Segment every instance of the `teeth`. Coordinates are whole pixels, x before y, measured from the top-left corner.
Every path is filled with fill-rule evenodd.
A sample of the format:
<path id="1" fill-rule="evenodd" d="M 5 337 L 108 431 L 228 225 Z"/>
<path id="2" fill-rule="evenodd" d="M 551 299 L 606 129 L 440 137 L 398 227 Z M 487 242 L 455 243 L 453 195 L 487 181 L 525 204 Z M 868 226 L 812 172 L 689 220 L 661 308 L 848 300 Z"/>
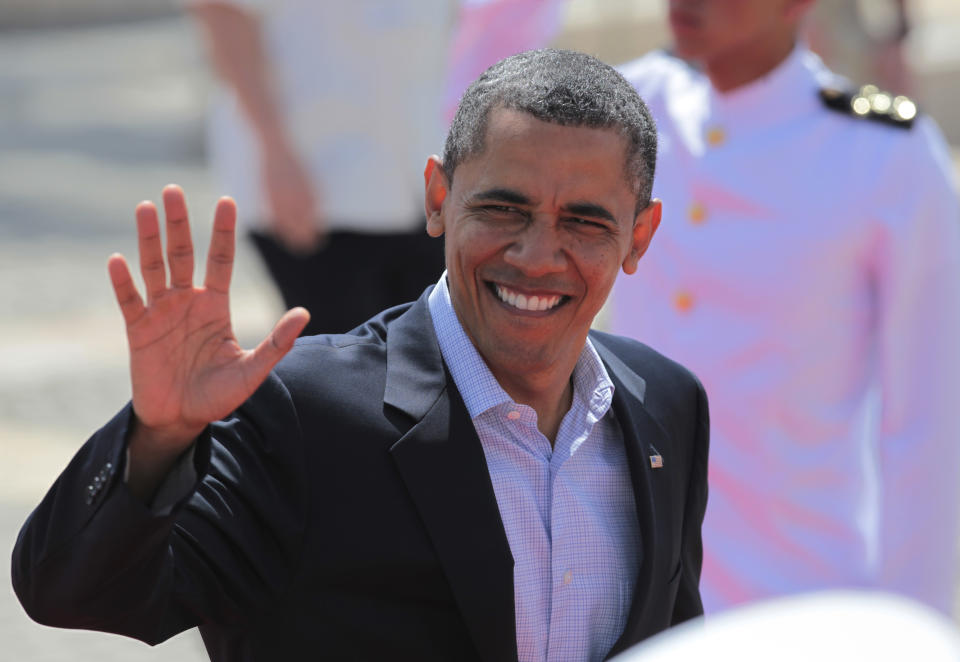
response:
<path id="1" fill-rule="evenodd" d="M 547 296 L 535 296 L 528 297 L 523 294 L 516 293 L 496 284 L 496 291 L 499 298 L 510 305 L 522 310 L 535 311 L 544 311 L 552 308 L 558 305 L 561 299 L 559 295 Z"/>

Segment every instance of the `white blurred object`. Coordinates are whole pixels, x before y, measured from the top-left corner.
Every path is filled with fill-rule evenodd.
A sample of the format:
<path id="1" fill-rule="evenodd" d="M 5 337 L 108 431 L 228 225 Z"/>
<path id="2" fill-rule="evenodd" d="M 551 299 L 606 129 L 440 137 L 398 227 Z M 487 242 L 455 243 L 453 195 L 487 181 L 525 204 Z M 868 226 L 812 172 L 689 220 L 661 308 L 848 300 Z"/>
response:
<path id="1" fill-rule="evenodd" d="M 884 661 L 922 660 L 926 662 L 960 662 L 960 630 L 943 615 L 913 600 L 888 593 L 861 591 L 825 591 L 769 600 L 686 623 L 657 635 L 614 658 L 612 662 L 670 662 L 693 660 L 752 662 L 776 660 L 780 662 L 824 662 L 858 660 Z"/>
<path id="2" fill-rule="evenodd" d="M 447 123 L 452 119 L 464 90 L 487 68 L 504 57 L 527 50 L 543 48 L 560 31 L 562 9 L 568 0 L 461 0 L 452 40 L 448 62 L 447 84 L 444 100 L 444 116 Z"/>

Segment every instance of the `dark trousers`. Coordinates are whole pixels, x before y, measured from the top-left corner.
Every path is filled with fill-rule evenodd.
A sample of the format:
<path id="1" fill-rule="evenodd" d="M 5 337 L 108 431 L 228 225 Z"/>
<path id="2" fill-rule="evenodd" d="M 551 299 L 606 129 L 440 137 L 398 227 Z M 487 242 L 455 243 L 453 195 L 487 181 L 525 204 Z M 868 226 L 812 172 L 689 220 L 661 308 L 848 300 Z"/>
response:
<path id="1" fill-rule="evenodd" d="M 292 253 L 270 235 L 255 230 L 250 233 L 252 240 L 262 257 L 287 307 L 304 306 L 311 314 L 311 320 L 302 335 L 322 333 L 341 333 L 351 330 L 385 308 L 417 299 L 425 287 L 437 281 L 444 268 L 443 240 L 430 237 L 422 228 L 414 232 L 395 234 L 364 234 L 348 232 L 331 232 L 323 246 L 313 254 L 299 255 Z"/>

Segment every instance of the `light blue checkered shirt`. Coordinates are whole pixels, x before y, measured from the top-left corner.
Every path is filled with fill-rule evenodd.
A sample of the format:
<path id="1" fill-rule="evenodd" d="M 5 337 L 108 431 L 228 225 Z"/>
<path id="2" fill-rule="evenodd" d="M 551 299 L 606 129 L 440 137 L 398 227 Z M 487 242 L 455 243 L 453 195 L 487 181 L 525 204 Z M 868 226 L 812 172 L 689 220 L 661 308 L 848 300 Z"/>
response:
<path id="1" fill-rule="evenodd" d="M 429 308 L 443 357 L 462 396 L 482 445 L 505 531 L 514 560 L 515 613 L 519 662 L 568 662 L 602 660 L 624 630 L 637 574 L 637 552 L 640 542 L 633 494 L 621 431 L 610 408 L 614 386 L 589 339 L 574 369 L 572 406 L 561 422 L 554 449 L 538 429 L 535 410 L 514 402 L 500 386 L 466 334 L 452 308 L 445 273 L 429 297 Z"/>

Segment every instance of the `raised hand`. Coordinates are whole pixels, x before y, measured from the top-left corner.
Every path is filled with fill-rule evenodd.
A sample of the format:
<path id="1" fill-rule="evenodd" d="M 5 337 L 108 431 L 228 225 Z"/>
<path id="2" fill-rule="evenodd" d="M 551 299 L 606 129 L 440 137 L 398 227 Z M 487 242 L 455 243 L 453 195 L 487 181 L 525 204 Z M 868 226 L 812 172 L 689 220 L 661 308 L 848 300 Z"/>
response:
<path id="1" fill-rule="evenodd" d="M 127 327 L 135 420 L 130 442 L 130 485 L 133 490 L 146 498 L 178 455 L 193 442 L 207 424 L 228 414 L 250 396 L 292 345 L 310 317 L 304 308 L 295 308 L 284 315 L 269 334 L 253 351 L 239 347 L 230 320 L 228 292 L 234 259 L 236 212 L 235 202 L 222 197 L 217 204 L 203 287 L 193 285 L 194 257 L 185 199 L 182 189 L 172 184 L 163 190 L 167 240 L 166 262 L 161 242 L 157 209 L 152 202 L 142 202 L 136 209 L 141 272 L 146 290 L 146 303 L 134 284 L 125 257 L 115 253 L 108 261 L 109 274 Z"/>

